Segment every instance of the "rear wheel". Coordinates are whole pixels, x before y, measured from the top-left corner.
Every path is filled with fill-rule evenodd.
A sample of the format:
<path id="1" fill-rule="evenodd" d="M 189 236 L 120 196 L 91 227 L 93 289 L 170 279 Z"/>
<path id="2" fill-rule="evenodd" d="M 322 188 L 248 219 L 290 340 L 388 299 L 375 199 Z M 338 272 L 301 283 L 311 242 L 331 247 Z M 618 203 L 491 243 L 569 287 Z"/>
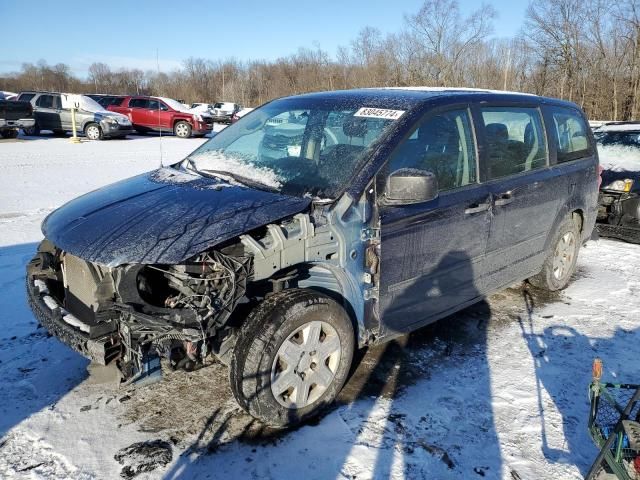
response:
<path id="1" fill-rule="evenodd" d="M 191 125 L 187 122 L 183 121 L 179 121 L 175 124 L 174 129 L 174 134 L 179 137 L 182 138 L 189 138 L 191 135 L 192 129 Z"/>
<path id="2" fill-rule="evenodd" d="M 580 231 L 577 223 L 572 216 L 568 216 L 559 227 L 556 232 L 552 241 L 551 246 L 540 273 L 529 279 L 529 282 L 536 287 L 550 291 L 556 291 L 565 288 L 574 272 L 580 247 Z"/>
<path id="3" fill-rule="evenodd" d="M 66 132 L 63 130 L 54 130 L 53 132 L 55 136 L 60 137 L 64 137 L 66 136 Z"/>
<path id="4" fill-rule="evenodd" d="M 254 309 L 241 329 L 232 356 L 230 368 L 231 389 L 238 403 L 249 413 L 266 424 L 278 427 L 290 426 L 318 414 L 325 407 L 333 402 L 347 378 L 354 351 L 354 331 L 350 318 L 339 304 L 329 297 L 311 290 L 291 289 L 270 296 Z"/>
<path id="5" fill-rule="evenodd" d="M 0 134 L 3 138 L 7 138 L 11 139 L 12 138 L 16 138 L 18 135 L 18 130 L 16 129 L 7 129 L 9 130 L 4 130 L 0 131 Z"/>
<path id="6" fill-rule="evenodd" d="M 85 128 L 85 134 L 88 139 L 93 140 L 103 140 L 103 133 L 101 127 L 96 123 L 89 123 Z"/>

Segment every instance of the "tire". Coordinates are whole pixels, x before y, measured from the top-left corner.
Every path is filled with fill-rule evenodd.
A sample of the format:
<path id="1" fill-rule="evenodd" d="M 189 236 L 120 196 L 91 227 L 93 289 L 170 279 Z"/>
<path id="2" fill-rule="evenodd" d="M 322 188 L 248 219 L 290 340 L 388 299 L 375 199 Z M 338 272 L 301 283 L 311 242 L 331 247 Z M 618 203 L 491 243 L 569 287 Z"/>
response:
<path id="1" fill-rule="evenodd" d="M 174 133 L 177 137 L 184 138 L 190 138 L 192 131 L 192 127 L 188 122 L 184 121 L 178 121 L 174 126 Z"/>
<path id="2" fill-rule="evenodd" d="M 85 136 L 90 140 L 103 140 L 103 132 L 100 126 L 96 123 L 93 122 L 86 125 L 84 129 Z"/>
<path id="3" fill-rule="evenodd" d="M 38 125 L 34 123 L 34 126 L 25 128 L 23 128 L 23 133 L 27 136 L 39 136 L 40 134 L 40 129 Z"/>
<path id="4" fill-rule="evenodd" d="M 350 318 L 342 307 L 330 297 L 312 290 L 291 289 L 276 293 L 266 299 L 253 310 L 240 330 L 230 363 L 230 381 L 231 389 L 239 405 L 251 415 L 266 424 L 275 427 L 285 427 L 294 425 L 316 415 L 333 402 L 347 379 L 353 356 L 355 345 L 354 331 Z M 292 361 L 297 361 L 295 368 Z"/>
<path id="5" fill-rule="evenodd" d="M 18 130 L 16 129 L 7 129 L 9 130 L 4 130 L 0 131 L 0 136 L 2 136 L 2 138 L 10 139 L 17 138 L 18 134 Z"/>
<path id="6" fill-rule="evenodd" d="M 580 248 L 580 230 L 576 222 L 572 216 L 567 216 L 555 233 L 541 271 L 536 276 L 529 278 L 529 283 L 538 288 L 550 291 L 557 291 L 566 287 L 575 271 L 576 263 Z"/>
<path id="7" fill-rule="evenodd" d="M 62 130 L 54 130 L 53 133 L 56 137 L 66 137 L 66 131 Z"/>

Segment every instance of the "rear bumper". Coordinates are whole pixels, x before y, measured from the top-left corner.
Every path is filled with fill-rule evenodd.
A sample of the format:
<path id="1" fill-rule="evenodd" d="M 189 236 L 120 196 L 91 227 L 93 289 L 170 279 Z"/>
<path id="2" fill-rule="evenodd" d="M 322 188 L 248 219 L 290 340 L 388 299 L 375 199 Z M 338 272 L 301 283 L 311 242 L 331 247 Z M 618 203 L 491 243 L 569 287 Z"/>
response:
<path id="1" fill-rule="evenodd" d="M 232 117 L 232 115 L 214 115 L 213 117 L 213 121 L 215 122 L 222 123 L 231 123 Z"/>
<path id="2" fill-rule="evenodd" d="M 0 128 L 4 129 L 5 128 L 29 128 L 35 125 L 35 118 L 24 118 L 22 119 L 12 120 L 0 119 Z"/>
<path id="3" fill-rule="evenodd" d="M 118 356 L 120 352 L 118 339 L 112 336 L 107 336 L 95 339 L 91 339 L 85 331 L 88 327 L 81 321 L 65 310 L 49 292 L 44 280 L 36 278 L 28 273 L 26 279 L 27 296 L 29 304 L 40 325 L 46 329 L 49 333 L 57 338 L 77 352 L 95 362 L 105 365 Z"/>

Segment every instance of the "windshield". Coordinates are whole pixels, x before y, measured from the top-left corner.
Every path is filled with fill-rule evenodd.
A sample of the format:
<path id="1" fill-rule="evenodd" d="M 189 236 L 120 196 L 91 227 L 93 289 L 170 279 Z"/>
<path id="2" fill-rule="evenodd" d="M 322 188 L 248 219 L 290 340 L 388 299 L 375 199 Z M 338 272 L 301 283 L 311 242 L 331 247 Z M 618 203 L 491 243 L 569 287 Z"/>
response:
<path id="1" fill-rule="evenodd" d="M 364 107 L 344 100 L 320 101 L 307 98 L 290 98 L 274 101 L 260 108 L 219 133 L 189 156 L 188 163 L 203 174 L 227 175 L 243 183 L 243 179 L 289 195 L 334 198 L 340 192 L 366 159 L 366 153 L 369 146 L 379 139 L 394 120 L 365 115 L 358 111 Z"/>
<path id="2" fill-rule="evenodd" d="M 173 99 L 164 97 L 156 97 L 158 98 L 168 105 L 168 106 L 174 110 L 178 111 L 192 113 L 190 112 L 189 111 L 189 107 Z"/>
<path id="3" fill-rule="evenodd" d="M 93 99 L 87 96 L 82 95 L 80 98 L 80 109 L 89 112 L 102 112 L 106 111 L 102 105 L 101 105 Z"/>
<path id="4" fill-rule="evenodd" d="M 594 132 L 597 144 L 600 162 L 603 167 L 608 170 L 615 170 L 640 171 L 640 132 L 626 131 L 602 131 L 598 132 Z"/>

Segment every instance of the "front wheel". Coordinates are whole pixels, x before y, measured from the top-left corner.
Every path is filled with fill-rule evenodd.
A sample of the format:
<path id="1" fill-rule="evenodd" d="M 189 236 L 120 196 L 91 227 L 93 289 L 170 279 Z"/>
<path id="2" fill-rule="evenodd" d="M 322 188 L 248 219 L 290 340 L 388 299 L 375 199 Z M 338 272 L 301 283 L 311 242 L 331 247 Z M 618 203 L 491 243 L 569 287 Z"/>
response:
<path id="1" fill-rule="evenodd" d="M 23 128 L 23 133 L 27 136 L 36 136 L 40 135 L 40 130 L 39 125 L 35 124 L 31 127 L 29 127 Z"/>
<path id="2" fill-rule="evenodd" d="M 189 138 L 191 135 L 192 129 L 191 125 L 187 122 L 183 121 L 179 121 L 175 124 L 174 129 L 174 134 L 179 137 L 182 138 Z"/>
<path id="3" fill-rule="evenodd" d="M 530 278 L 529 282 L 536 287 L 550 291 L 556 291 L 565 288 L 574 272 L 580 247 L 580 231 L 577 223 L 572 216 L 568 216 L 559 227 L 555 234 L 549 251 L 545 260 L 541 272 Z"/>
<path id="4" fill-rule="evenodd" d="M 254 309 L 240 331 L 232 356 L 230 367 L 230 381 L 233 394 L 240 406 L 254 417 L 271 426 L 280 427 L 290 426 L 316 415 L 334 400 L 347 379 L 355 347 L 354 331 L 350 318 L 342 307 L 330 297 L 311 290 L 291 289 L 270 296 Z"/>
<path id="5" fill-rule="evenodd" d="M 98 124 L 94 123 L 89 123 L 85 128 L 85 134 L 88 139 L 93 140 L 102 140 L 103 138 L 103 133 L 101 128 Z"/>

